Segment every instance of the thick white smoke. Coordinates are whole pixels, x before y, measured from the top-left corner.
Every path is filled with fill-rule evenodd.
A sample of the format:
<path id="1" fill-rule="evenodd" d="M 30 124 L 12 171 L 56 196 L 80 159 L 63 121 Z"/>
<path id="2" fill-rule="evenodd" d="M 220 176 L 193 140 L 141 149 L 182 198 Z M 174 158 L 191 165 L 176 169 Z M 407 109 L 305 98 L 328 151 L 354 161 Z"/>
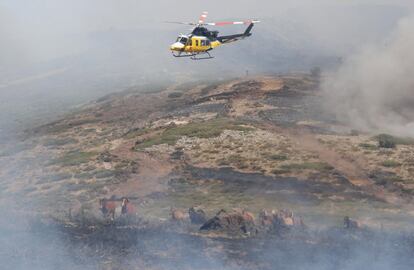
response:
<path id="1" fill-rule="evenodd" d="M 391 37 L 385 38 L 384 44 L 377 44 L 366 46 L 358 53 L 344 61 L 343 65 L 333 74 L 328 75 L 322 85 L 327 107 L 336 114 L 338 120 L 346 122 L 361 130 L 392 133 L 396 135 L 414 136 L 414 55 L 413 51 L 414 45 L 414 15 L 401 20 L 396 30 Z"/>

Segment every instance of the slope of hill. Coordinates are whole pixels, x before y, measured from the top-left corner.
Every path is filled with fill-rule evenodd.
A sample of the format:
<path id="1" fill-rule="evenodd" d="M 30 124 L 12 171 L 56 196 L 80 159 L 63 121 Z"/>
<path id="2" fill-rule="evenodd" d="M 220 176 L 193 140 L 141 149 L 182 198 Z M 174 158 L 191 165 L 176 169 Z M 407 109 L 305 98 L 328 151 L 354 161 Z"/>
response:
<path id="1" fill-rule="evenodd" d="M 121 93 L 106 96 L 55 122 L 27 131 L 25 140 L 15 147 L 5 147 L 1 154 L 2 192 L 3 197 L 21 195 L 44 211 L 56 214 L 83 209 L 95 216 L 99 215 L 97 199 L 113 195 L 134 197 L 142 215 L 150 219 L 164 218 L 168 216 L 169 206 L 184 207 L 200 205 L 212 213 L 219 208 L 244 207 L 258 212 L 262 208 L 291 208 L 311 222 L 319 223 L 324 220 L 325 225 L 338 223 L 344 215 L 356 216 L 375 226 L 385 223 L 397 224 L 412 221 L 412 216 L 406 214 L 405 207 L 411 204 L 413 186 L 412 177 L 414 163 L 411 162 L 414 145 L 409 141 L 392 149 L 379 148 L 373 134 L 358 134 L 337 123 L 323 112 L 318 95 L 317 79 L 304 74 L 291 75 L 260 77 L 174 86 L 166 89 L 149 89 L 150 93 L 136 93 L 133 88 Z"/>

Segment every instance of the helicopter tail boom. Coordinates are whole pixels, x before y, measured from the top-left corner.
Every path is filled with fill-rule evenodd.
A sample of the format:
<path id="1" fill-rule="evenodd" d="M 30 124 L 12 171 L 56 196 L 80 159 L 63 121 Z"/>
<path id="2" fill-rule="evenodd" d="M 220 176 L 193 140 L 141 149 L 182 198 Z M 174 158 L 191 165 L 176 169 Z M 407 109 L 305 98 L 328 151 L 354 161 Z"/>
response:
<path id="1" fill-rule="evenodd" d="M 217 37 L 217 38 L 220 42 L 224 44 L 224 43 L 228 43 L 233 42 L 238 40 L 243 39 L 252 35 L 251 31 L 255 23 L 251 22 L 243 34 L 238 34 L 225 36 Z"/>

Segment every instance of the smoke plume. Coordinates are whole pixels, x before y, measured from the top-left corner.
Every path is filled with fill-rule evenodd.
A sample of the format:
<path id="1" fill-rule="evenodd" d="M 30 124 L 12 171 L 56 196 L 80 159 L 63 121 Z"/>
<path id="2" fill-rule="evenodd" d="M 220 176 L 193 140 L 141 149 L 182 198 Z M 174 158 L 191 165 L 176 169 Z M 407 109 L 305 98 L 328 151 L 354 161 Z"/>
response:
<path id="1" fill-rule="evenodd" d="M 414 136 L 414 56 L 413 52 L 414 44 L 414 15 L 401 20 L 393 34 L 381 44 L 370 45 L 363 48 L 359 52 L 345 60 L 341 67 L 335 72 L 326 78 L 322 86 L 329 110 L 335 114 L 338 120 L 346 122 L 356 128 L 364 131 L 385 132 L 406 136 Z"/>

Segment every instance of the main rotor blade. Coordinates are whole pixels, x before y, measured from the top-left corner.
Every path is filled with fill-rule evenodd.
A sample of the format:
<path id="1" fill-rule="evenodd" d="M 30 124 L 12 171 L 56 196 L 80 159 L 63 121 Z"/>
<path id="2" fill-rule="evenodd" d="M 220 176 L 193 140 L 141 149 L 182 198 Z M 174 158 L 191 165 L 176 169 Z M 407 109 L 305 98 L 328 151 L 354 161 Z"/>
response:
<path id="1" fill-rule="evenodd" d="M 258 23 L 261 21 L 255 20 L 245 20 L 247 21 L 243 21 L 225 22 L 220 22 L 204 23 L 205 25 L 216 26 L 234 25 L 245 25 L 253 23 Z"/>
<path id="2" fill-rule="evenodd" d="M 204 11 L 201 15 L 199 19 L 199 24 L 204 24 L 206 19 L 208 15 L 208 12 Z"/>
<path id="3" fill-rule="evenodd" d="M 190 22 L 177 22 L 171 21 L 167 21 L 163 23 L 177 24 L 186 25 L 190 25 L 194 26 L 198 24 Z"/>

